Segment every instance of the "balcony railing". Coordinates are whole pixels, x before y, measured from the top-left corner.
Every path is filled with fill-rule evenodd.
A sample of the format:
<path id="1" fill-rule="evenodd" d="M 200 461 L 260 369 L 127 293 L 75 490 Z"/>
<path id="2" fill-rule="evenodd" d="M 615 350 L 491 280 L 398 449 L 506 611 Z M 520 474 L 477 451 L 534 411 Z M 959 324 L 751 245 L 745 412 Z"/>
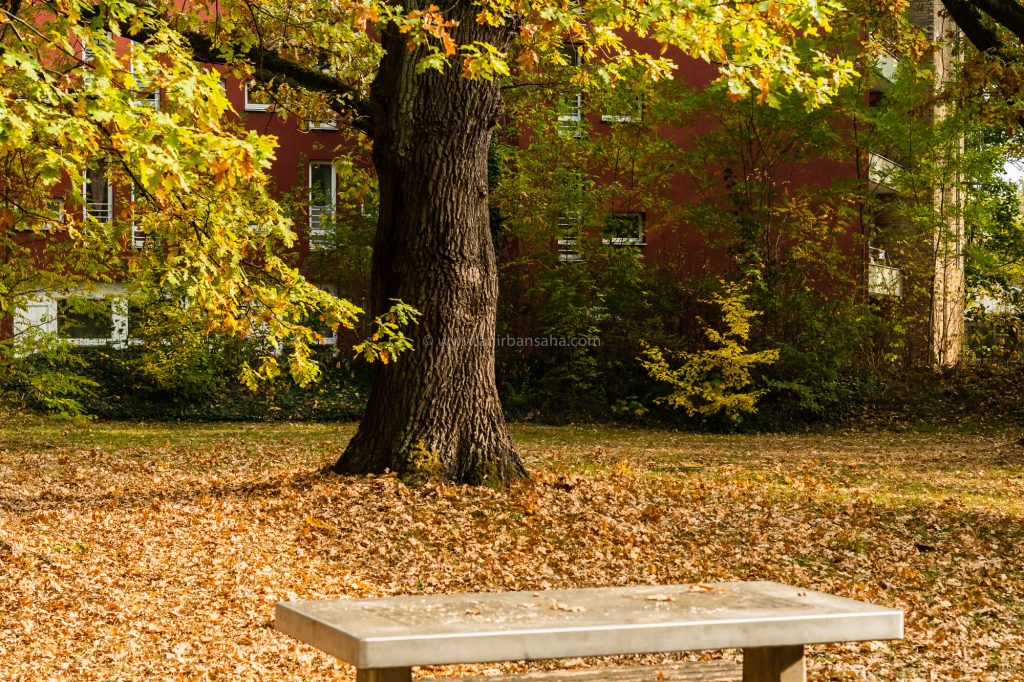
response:
<path id="1" fill-rule="evenodd" d="M 112 203 L 108 201 L 95 202 L 91 201 L 86 203 L 85 212 L 85 216 L 94 218 L 97 222 L 110 222 L 112 219 Z"/>
<path id="2" fill-rule="evenodd" d="M 143 249 L 146 245 L 147 237 L 146 233 L 137 225 L 132 224 L 131 231 L 132 248 L 139 250 Z"/>
<path id="3" fill-rule="evenodd" d="M 898 162 L 876 153 L 868 153 L 868 171 L 869 189 L 878 194 L 894 194 L 898 191 L 893 187 L 893 181 L 896 173 L 903 168 Z"/>
<path id="4" fill-rule="evenodd" d="M 329 205 L 310 205 L 309 210 L 310 228 L 309 232 L 310 244 L 314 246 L 318 245 L 322 245 L 327 234 L 327 226 L 333 219 L 335 212 L 334 207 Z"/>
<path id="5" fill-rule="evenodd" d="M 559 213 L 557 223 L 558 234 L 563 235 L 557 241 L 559 260 L 563 262 L 583 262 L 583 257 L 579 249 L 579 241 L 578 236 L 581 228 L 582 216 L 578 211 L 564 211 Z"/>
<path id="6" fill-rule="evenodd" d="M 578 249 L 578 241 L 576 238 L 568 237 L 558 240 L 558 254 L 560 262 L 583 262 L 583 257 Z"/>
<path id="7" fill-rule="evenodd" d="M 902 270 L 896 267 L 871 263 L 868 267 L 868 290 L 870 295 L 902 297 L 903 293 L 903 275 Z"/>
<path id="8" fill-rule="evenodd" d="M 887 264 L 885 251 L 875 247 L 869 247 L 868 280 L 868 291 L 869 295 L 901 297 L 903 293 L 903 274 L 901 269 Z"/>
<path id="9" fill-rule="evenodd" d="M 159 90 L 156 89 L 148 91 L 141 89 L 136 99 L 136 105 L 150 108 L 156 111 L 160 111 L 160 99 Z"/>
<path id="10" fill-rule="evenodd" d="M 564 99 L 561 105 L 561 111 L 558 117 L 559 127 L 559 131 L 562 135 L 578 138 L 582 136 L 582 93 L 577 93 Z"/>

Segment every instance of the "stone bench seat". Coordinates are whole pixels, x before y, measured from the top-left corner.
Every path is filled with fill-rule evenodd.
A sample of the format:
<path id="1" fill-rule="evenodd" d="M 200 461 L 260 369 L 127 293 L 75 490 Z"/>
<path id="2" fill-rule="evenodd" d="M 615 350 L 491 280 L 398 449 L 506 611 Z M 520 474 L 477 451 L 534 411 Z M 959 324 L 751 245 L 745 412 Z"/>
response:
<path id="1" fill-rule="evenodd" d="M 694 663 L 678 663 L 649 666 L 606 667 L 583 669 L 567 669 L 506 675 L 487 675 L 464 678 L 458 678 L 455 682 L 660 682 L 742 682 L 742 668 L 739 664 L 723 661 Z M 451 678 L 424 678 L 419 682 L 450 682 Z"/>
<path id="2" fill-rule="evenodd" d="M 357 667 L 357 682 L 410 682 L 413 667 L 456 664 L 644 654 L 721 649 L 742 649 L 744 659 L 739 679 L 745 682 L 801 682 L 805 681 L 804 645 L 902 638 L 903 612 L 840 597 L 770 582 L 729 583 L 409 596 L 378 599 L 281 602 L 277 604 L 275 628 Z M 637 677 L 609 677 L 611 669 L 594 669 L 598 677 L 585 677 L 590 671 L 561 670 L 518 679 L 583 680 L 643 680 L 652 671 L 657 681 L 658 669 L 637 669 Z M 698 676 L 690 666 L 680 666 L 681 679 L 724 679 Z M 707 668 L 707 674 L 724 674 L 720 666 Z"/>

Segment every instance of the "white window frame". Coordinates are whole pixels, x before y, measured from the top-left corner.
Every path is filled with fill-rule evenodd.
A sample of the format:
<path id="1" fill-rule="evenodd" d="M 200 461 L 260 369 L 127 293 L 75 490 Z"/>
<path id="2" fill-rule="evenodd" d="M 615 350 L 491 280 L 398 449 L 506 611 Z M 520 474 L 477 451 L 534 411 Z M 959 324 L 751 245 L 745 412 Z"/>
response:
<path id="1" fill-rule="evenodd" d="M 81 53 L 80 51 L 81 60 L 88 63 L 95 60 L 95 54 L 92 48 L 89 44 L 87 40 L 83 39 L 81 41 Z M 112 35 L 108 32 L 106 34 L 109 39 Z"/>
<path id="2" fill-rule="evenodd" d="M 892 187 L 892 179 L 904 168 L 901 164 L 889 158 L 877 153 L 869 151 L 868 155 L 867 170 L 869 190 L 879 195 L 890 194 L 898 194 L 897 190 Z"/>
<path id="3" fill-rule="evenodd" d="M 268 103 L 250 102 L 249 87 L 252 80 L 245 80 L 243 84 L 244 98 L 244 111 L 249 112 L 267 112 L 271 110 L 273 106 L 273 103 Z"/>
<path id="4" fill-rule="evenodd" d="M 575 102 L 569 108 L 572 113 L 566 114 L 561 114 L 558 116 L 559 134 L 569 137 L 582 138 L 582 93 L 577 93 L 573 96 L 565 99 L 567 101 L 572 100 Z"/>
<path id="5" fill-rule="evenodd" d="M 308 125 L 310 130 L 320 132 L 338 132 L 338 119 L 334 119 L 326 122 L 322 121 L 310 121 Z"/>
<path id="6" fill-rule="evenodd" d="M 321 346 L 336 346 L 338 341 L 337 330 L 332 330 L 331 336 L 322 336 L 320 341 L 316 341 L 316 345 Z"/>
<path id="7" fill-rule="evenodd" d="M 83 220 L 87 220 L 91 216 L 95 218 L 98 222 L 109 223 L 113 222 L 113 203 L 114 197 L 113 188 L 113 184 L 108 177 L 104 176 L 106 184 L 106 209 L 101 218 L 96 216 L 91 210 L 92 203 L 90 195 L 88 193 L 88 168 L 83 179 L 81 189 L 81 194 L 83 201 Z"/>
<path id="8" fill-rule="evenodd" d="M 95 60 L 95 54 L 92 48 L 85 39 L 82 39 L 81 44 L 81 62 L 90 63 Z M 89 83 L 93 77 L 87 68 L 83 76 L 85 84 Z M 106 39 L 112 41 L 114 37 L 110 31 L 105 31 L 104 34 Z"/>
<path id="9" fill-rule="evenodd" d="M 25 227 L 19 226 L 14 229 L 20 232 L 52 232 L 65 224 L 66 218 L 64 200 L 53 198 L 46 201 L 45 206 L 39 211 L 34 211 L 15 209 L 16 218 L 22 216 L 31 216 L 39 220 L 34 227 Z"/>
<path id="10" fill-rule="evenodd" d="M 322 336 L 322 340 L 313 342 L 312 345 L 319 346 L 336 346 L 338 340 L 336 328 L 330 336 Z M 338 297 L 337 288 L 332 285 L 327 285 L 318 283 L 316 286 L 327 293 L 336 298 Z M 318 330 L 314 329 L 315 333 Z"/>
<path id="11" fill-rule="evenodd" d="M 310 131 L 329 132 L 338 131 L 338 123 L 336 118 L 328 122 L 308 122 L 308 130 Z"/>
<path id="12" fill-rule="evenodd" d="M 606 113 L 602 110 L 601 121 L 605 123 L 637 124 L 643 122 L 644 107 L 644 103 L 643 99 L 640 95 L 636 95 L 634 101 L 636 114 L 622 114 Z"/>
<path id="13" fill-rule="evenodd" d="M 559 262 L 576 263 L 584 261 L 583 256 L 579 249 L 579 243 L 582 226 L 582 215 L 580 211 L 570 212 L 559 212 L 557 223 L 560 237 L 557 241 Z"/>
<path id="14" fill-rule="evenodd" d="M 637 218 L 639 236 L 635 237 L 603 237 L 602 244 L 620 247 L 631 246 L 629 247 L 646 246 L 646 213 L 641 211 L 613 211 L 608 216 L 609 219 L 613 219 L 617 216 L 628 216 Z"/>
<path id="15" fill-rule="evenodd" d="M 127 301 L 123 296 L 123 287 L 110 285 L 95 291 L 72 291 L 53 292 L 28 300 L 17 308 L 14 318 L 14 333 L 16 337 L 33 331 L 43 334 L 59 335 L 59 306 L 61 300 L 77 297 L 105 300 L 109 302 L 111 313 L 111 336 L 102 338 L 78 337 L 63 337 L 69 342 L 77 346 L 88 347 L 113 346 L 122 347 L 129 342 L 128 331 Z"/>
<path id="16" fill-rule="evenodd" d="M 131 238 L 131 245 L 133 249 L 140 250 L 145 247 L 147 239 L 146 233 L 142 230 L 137 221 L 134 207 L 136 200 L 136 187 L 133 182 L 130 187 L 130 201 L 132 205 Z"/>
<path id="17" fill-rule="evenodd" d="M 562 103 L 571 102 L 568 108 L 569 114 L 559 113 L 557 118 L 560 134 L 577 138 L 582 137 L 582 122 L 583 94 L 581 90 L 574 94 L 562 99 Z M 578 67 L 582 66 L 582 55 L 578 45 L 574 43 L 569 43 L 573 53 L 573 62 L 571 66 Z"/>
<path id="18" fill-rule="evenodd" d="M 23 335 L 44 334 L 57 334 L 56 300 L 46 296 L 41 296 L 35 298 L 27 299 L 16 307 L 13 323 L 13 332 L 15 339 Z"/>
<path id="19" fill-rule="evenodd" d="M 130 63 L 130 72 L 136 87 L 136 101 L 142 106 L 148 107 L 156 111 L 160 111 L 160 91 L 159 87 L 154 87 L 148 92 L 143 82 L 135 75 L 134 54 L 135 46 L 133 42 L 131 48 L 133 54 Z"/>
<path id="20" fill-rule="evenodd" d="M 323 217 L 335 215 L 337 204 L 337 170 L 332 160 L 311 160 L 308 164 L 307 184 L 309 200 L 308 208 L 309 216 L 309 238 L 310 248 L 315 248 L 322 245 L 327 230 L 323 227 Z M 313 168 L 328 166 L 330 170 L 330 178 L 331 184 L 329 192 L 330 204 L 313 204 Z"/>
<path id="21" fill-rule="evenodd" d="M 46 221 L 48 224 L 43 230 L 49 232 L 65 224 L 66 220 L 65 205 L 64 200 L 60 199 L 52 199 L 47 202 L 47 210 L 53 214 L 53 218 Z"/>

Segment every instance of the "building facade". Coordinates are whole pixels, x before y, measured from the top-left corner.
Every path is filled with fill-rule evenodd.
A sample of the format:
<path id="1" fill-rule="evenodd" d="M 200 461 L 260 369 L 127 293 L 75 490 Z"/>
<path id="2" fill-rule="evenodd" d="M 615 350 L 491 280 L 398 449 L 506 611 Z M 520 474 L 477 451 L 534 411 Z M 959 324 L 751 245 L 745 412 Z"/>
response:
<path id="1" fill-rule="evenodd" d="M 276 111 L 272 100 L 249 83 L 228 77 L 223 84 L 231 104 L 247 128 L 277 137 L 278 148 L 271 176 L 276 194 L 294 198 L 295 229 L 299 237 L 294 254 L 311 280 L 336 293 L 350 263 L 331 257 L 331 232 L 354 220 L 373 223 L 375 212 L 372 199 L 360 204 L 354 216 L 350 206 L 339 212 L 339 172 L 334 160 L 352 150 L 352 141 L 334 121 L 301 121 Z M 601 243 L 610 248 L 639 250 L 651 263 L 677 263 L 681 274 L 698 274 L 722 268 L 726 259 L 707 233 L 681 221 L 666 205 L 682 206 L 701 202 L 701 192 L 691 182 L 679 177 L 661 188 L 657 207 L 627 201 L 609 205 L 599 227 Z M 131 343 L 132 312 L 122 298 L 123 284 L 110 283 L 84 291 L 46 291 L 24 301 L 14 319 L 5 321 L 6 333 L 17 336 L 32 330 L 59 334 L 82 346 Z M 933 236 L 934 272 L 930 337 L 932 358 L 938 366 L 957 364 L 963 340 L 963 225 L 960 211 L 953 210 L 950 222 Z M 900 163 L 877 151 L 856 149 L 845 159 L 821 159 L 795 165 L 786 172 L 788 182 L 798 186 L 835 181 L 836 177 L 864 182 L 880 200 L 899 200 L 888 179 L 899 171 Z M 872 243 L 870 227 L 853 220 L 845 234 L 836 236 L 850 272 L 860 281 L 865 296 L 900 298 L 904 290 L 903 272 L 884 246 Z M 108 182 L 103 167 L 88 168 L 81 190 L 81 205 L 68 203 L 55 209 L 64 219 L 92 219 L 104 224 L 126 219 L 126 207 L 134 203 L 133 189 Z M 568 94 L 553 122 L 566 136 L 577 136 L 585 118 L 590 135 L 606 135 L 613 129 L 642 124 L 644 105 L 587 113 L 582 93 Z M 916 0 L 911 10 L 912 19 L 943 47 L 934 54 L 939 81 L 949 73 L 956 58 L 950 26 L 940 11 L 941 2 Z M 567 267 L 580 260 L 580 218 L 573 211 L 561 210 L 555 216 L 550 248 Z M 680 58 L 679 77 L 696 89 L 712 80 L 716 70 L 706 63 Z M 697 123 L 687 127 L 663 127 L 656 132 L 685 149 L 714 123 Z M 958 185 L 935 190 L 935 202 L 945 205 L 963 203 Z M 126 245 L 127 250 L 148 248 L 150 237 L 132 223 Z M 161 91 L 140 87 L 140 105 L 161 108 Z M 103 302 L 84 312 L 68 301 L 83 295 Z M 895 72 L 896 59 L 884 59 L 878 64 L 883 81 Z M 724 193 L 730 191 L 729 168 L 716 181 Z M 82 46 L 83 58 L 89 60 L 89 48 Z M 324 342 L 334 343 L 333 336 L 327 335 Z"/>

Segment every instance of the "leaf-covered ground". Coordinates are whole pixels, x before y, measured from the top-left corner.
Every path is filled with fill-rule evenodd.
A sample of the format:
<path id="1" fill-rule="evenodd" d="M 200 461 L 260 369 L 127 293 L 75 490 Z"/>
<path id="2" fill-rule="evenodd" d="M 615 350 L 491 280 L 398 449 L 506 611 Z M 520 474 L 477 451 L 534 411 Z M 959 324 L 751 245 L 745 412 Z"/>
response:
<path id="1" fill-rule="evenodd" d="M 272 604 L 281 599 L 729 580 L 772 579 L 900 608 L 908 615 L 905 641 L 809 647 L 811 680 L 1024 680 L 1024 450 L 1012 431 L 982 434 L 839 431 L 801 435 L 714 436 L 591 427 L 519 427 L 513 430 L 536 480 L 507 492 L 447 486 L 407 487 L 388 477 L 341 478 L 322 472 L 352 433 L 352 426 L 103 424 L 77 428 L 12 416 L 0 421 L 0 678 L 15 680 L 273 679 L 310 681 L 351 679 L 351 669 L 272 630 Z M 450 675 L 469 671 L 447 668 L 428 672 Z M 513 664 L 476 670 L 523 669 Z"/>

